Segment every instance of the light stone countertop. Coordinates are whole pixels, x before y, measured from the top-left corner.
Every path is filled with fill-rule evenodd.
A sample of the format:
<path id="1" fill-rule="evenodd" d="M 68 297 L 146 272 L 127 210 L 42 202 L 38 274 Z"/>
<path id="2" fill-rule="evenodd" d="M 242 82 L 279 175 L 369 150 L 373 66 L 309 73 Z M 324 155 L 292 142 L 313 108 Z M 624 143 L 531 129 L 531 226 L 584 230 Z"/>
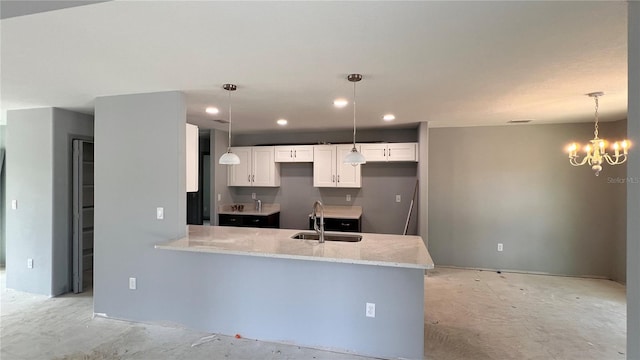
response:
<path id="1" fill-rule="evenodd" d="M 362 206 L 350 206 L 328 205 L 324 205 L 324 218 L 352 219 L 359 219 L 362 215 Z M 310 218 L 313 214 L 309 214 Z"/>
<path id="2" fill-rule="evenodd" d="M 247 215 L 268 216 L 278 212 L 280 212 L 280 204 L 275 203 L 271 204 L 262 203 L 262 211 L 259 212 L 255 210 L 255 203 L 237 203 L 244 205 L 244 211 L 231 211 L 231 204 L 218 205 L 218 214 L 235 215 Z"/>
<path id="3" fill-rule="evenodd" d="M 189 225 L 187 237 L 165 243 L 154 245 L 158 249 L 240 255 L 344 263 L 422 269 L 432 269 L 434 264 L 421 237 L 383 234 L 360 233 L 363 237 L 361 242 L 347 242 L 327 241 L 321 244 L 316 240 L 307 240 L 291 239 L 291 236 L 302 231 L 291 229 L 280 229 Z"/>

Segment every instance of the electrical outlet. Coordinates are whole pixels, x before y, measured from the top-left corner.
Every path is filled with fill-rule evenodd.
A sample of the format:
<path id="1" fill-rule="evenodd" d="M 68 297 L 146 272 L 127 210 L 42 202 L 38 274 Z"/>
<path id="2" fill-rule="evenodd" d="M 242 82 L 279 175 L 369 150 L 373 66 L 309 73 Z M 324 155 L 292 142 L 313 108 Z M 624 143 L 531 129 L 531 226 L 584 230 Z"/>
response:
<path id="1" fill-rule="evenodd" d="M 17 208 L 17 200 L 12 200 L 11 203 L 11 208 L 12 210 L 16 210 Z"/>
<path id="2" fill-rule="evenodd" d="M 397 203 L 401 202 L 401 195 L 397 194 L 399 195 L 396 195 L 396 202 L 399 202 Z"/>
<path id="3" fill-rule="evenodd" d="M 498 243 L 497 247 L 497 251 L 500 252 L 504 251 L 503 250 L 503 243 Z"/>
<path id="4" fill-rule="evenodd" d="M 254 201 L 256 198 L 256 193 L 252 193 L 251 196 L 251 197 Z"/>
<path id="5" fill-rule="evenodd" d="M 351 196 L 352 195 L 348 194 L 346 196 L 346 201 L 349 202 L 351 201 Z"/>
<path id="6" fill-rule="evenodd" d="M 366 303 L 366 317 L 376 318 L 375 317 L 375 303 Z"/>
<path id="7" fill-rule="evenodd" d="M 33 267 L 33 259 L 29 258 L 28 260 L 27 258 L 27 268 L 32 269 Z"/>
<path id="8" fill-rule="evenodd" d="M 161 220 L 164 219 L 164 208 L 162 207 L 158 207 L 157 210 L 157 219 Z"/>
<path id="9" fill-rule="evenodd" d="M 134 290 L 138 289 L 137 288 L 137 282 L 135 277 L 130 277 L 129 280 L 129 289 Z"/>

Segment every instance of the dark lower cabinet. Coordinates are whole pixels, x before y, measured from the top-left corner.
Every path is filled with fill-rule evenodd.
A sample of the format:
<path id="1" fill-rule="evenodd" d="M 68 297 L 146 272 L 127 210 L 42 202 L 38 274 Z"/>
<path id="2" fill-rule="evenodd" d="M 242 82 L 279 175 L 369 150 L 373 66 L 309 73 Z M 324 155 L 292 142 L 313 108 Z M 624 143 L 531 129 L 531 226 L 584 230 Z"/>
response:
<path id="1" fill-rule="evenodd" d="M 280 224 L 280 213 L 279 212 L 266 216 L 249 215 L 231 214 L 219 214 L 219 225 L 222 226 L 254 227 L 265 228 L 279 228 Z"/>
<path id="2" fill-rule="evenodd" d="M 352 219 L 330 218 L 324 218 L 325 227 L 324 225 L 325 231 L 353 232 L 361 232 L 361 224 L 360 219 Z M 309 220 L 309 229 L 313 229 L 313 221 L 311 217 Z M 320 218 L 317 218 L 317 222 L 319 223 Z"/>

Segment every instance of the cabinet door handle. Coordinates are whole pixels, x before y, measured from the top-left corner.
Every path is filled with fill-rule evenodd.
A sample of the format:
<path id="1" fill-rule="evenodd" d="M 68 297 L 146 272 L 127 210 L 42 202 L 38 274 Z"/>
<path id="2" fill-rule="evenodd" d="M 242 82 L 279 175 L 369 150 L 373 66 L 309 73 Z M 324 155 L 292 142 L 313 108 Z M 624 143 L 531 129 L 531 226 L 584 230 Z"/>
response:
<path id="1" fill-rule="evenodd" d="M 290 158 L 291 158 L 295 157 L 293 155 L 293 150 L 290 150 Z"/>
<path id="2" fill-rule="evenodd" d="M 294 150 L 294 158 L 297 158 L 297 150 Z"/>
<path id="3" fill-rule="evenodd" d="M 248 175 L 248 182 L 251 182 L 251 175 Z"/>
<path id="4" fill-rule="evenodd" d="M 335 182 L 335 175 L 332 175 L 332 182 Z"/>
<path id="5" fill-rule="evenodd" d="M 389 149 L 388 154 L 389 157 L 391 157 L 391 149 Z"/>
<path id="6" fill-rule="evenodd" d="M 340 175 L 337 175 L 337 181 L 339 184 L 340 180 Z"/>
<path id="7" fill-rule="evenodd" d="M 386 157 L 386 149 L 383 149 L 383 157 Z"/>
<path id="8" fill-rule="evenodd" d="M 255 175 L 252 175 L 252 182 L 255 182 Z"/>

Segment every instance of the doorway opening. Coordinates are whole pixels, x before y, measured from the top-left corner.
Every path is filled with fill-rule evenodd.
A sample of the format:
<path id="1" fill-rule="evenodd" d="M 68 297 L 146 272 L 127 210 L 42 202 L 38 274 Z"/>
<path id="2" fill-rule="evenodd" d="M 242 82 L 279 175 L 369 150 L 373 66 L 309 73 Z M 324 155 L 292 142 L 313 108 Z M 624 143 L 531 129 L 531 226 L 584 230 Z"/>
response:
<path id="1" fill-rule="evenodd" d="M 74 139 L 73 144 L 73 238 L 72 274 L 73 292 L 77 294 L 93 287 L 94 220 L 94 145 L 93 141 Z"/>

